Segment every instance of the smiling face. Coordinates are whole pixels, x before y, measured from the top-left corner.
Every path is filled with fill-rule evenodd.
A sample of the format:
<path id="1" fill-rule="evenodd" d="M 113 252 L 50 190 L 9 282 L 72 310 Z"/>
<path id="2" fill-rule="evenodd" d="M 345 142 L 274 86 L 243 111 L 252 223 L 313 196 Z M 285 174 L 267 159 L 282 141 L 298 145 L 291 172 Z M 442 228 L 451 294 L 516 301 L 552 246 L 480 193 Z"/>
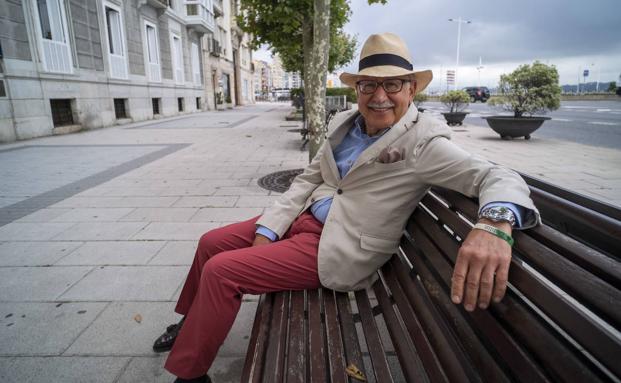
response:
<path id="1" fill-rule="evenodd" d="M 356 87 L 359 110 L 365 120 L 367 135 L 371 136 L 376 134 L 380 130 L 391 126 L 398 122 L 405 114 L 416 92 L 416 82 L 412 80 L 409 82 L 404 82 L 400 91 L 393 93 L 387 93 L 383 86 L 377 86 L 377 90 L 370 94 L 361 93 L 360 85 Z M 363 77 L 360 81 L 368 80 L 381 81 L 385 81 L 389 78 L 367 77 Z M 407 80 L 407 78 L 401 78 Z"/>

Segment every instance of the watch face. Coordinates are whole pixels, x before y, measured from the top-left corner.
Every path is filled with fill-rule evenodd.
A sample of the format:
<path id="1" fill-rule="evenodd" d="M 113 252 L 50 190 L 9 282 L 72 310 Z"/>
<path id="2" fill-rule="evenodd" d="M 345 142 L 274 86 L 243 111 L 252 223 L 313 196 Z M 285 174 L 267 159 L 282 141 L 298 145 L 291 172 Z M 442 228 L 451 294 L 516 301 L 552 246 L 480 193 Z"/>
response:
<path id="1" fill-rule="evenodd" d="M 495 222 L 505 221 L 510 223 L 513 225 L 515 222 L 515 217 L 513 212 L 509 209 L 505 207 L 493 207 L 484 210 L 481 214 L 481 217 L 487 218 Z"/>

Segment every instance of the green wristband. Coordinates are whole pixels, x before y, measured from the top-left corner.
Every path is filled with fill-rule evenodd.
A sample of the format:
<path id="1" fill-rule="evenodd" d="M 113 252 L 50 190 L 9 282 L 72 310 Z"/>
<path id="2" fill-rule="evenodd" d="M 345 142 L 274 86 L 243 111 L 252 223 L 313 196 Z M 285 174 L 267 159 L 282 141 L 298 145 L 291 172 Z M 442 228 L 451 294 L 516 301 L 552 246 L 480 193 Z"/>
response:
<path id="1" fill-rule="evenodd" d="M 512 247 L 514 243 L 514 239 L 508 234 L 501 230 L 491 225 L 489 225 L 482 223 L 477 223 L 474 227 L 474 229 L 479 229 L 490 233 L 504 240 Z"/>

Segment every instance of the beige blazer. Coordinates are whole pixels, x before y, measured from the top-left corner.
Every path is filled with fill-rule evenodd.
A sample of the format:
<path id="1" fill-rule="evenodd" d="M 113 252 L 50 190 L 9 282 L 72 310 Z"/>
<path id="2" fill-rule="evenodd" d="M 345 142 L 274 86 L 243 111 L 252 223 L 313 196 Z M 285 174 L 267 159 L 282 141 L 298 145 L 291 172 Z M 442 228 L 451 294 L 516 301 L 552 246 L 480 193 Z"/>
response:
<path id="1" fill-rule="evenodd" d="M 539 214 L 530 198 L 528 186 L 515 172 L 492 164 L 481 158 L 468 153 L 450 141 L 450 130 L 444 123 L 426 114 L 419 114 L 413 103 L 402 119 L 360 155 L 344 178 L 340 177 L 333 155 L 333 150 L 348 132 L 358 114 L 355 110 L 344 112 L 334 117 L 328 129 L 328 138 L 304 172 L 295 178 L 290 188 L 263 215 L 257 223 L 270 229 L 282 237 L 295 219 L 315 201 L 328 196 L 333 199 L 320 239 L 318 255 L 318 272 L 321 283 L 326 287 L 341 291 L 362 289 L 371 285 L 377 278 L 376 272 L 398 249 L 399 241 L 408 218 L 429 187 L 435 185 L 454 190 L 469 196 L 478 196 L 481 206 L 494 201 L 504 201 L 518 204 L 536 212 L 524 226 L 531 227 L 539 222 Z M 377 160 L 379 153 L 389 146 L 405 153 L 405 158 L 393 163 L 382 163 Z"/>

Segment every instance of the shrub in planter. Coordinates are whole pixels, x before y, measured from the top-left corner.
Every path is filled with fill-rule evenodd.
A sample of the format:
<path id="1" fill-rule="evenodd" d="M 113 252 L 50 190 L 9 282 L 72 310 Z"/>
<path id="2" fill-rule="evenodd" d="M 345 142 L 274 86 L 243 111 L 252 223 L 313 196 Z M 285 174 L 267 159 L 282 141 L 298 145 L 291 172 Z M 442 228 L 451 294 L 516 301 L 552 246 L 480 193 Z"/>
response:
<path id="1" fill-rule="evenodd" d="M 456 125 L 462 125 L 464 118 L 468 113 L 462 111 L 469 105 L 470 97 L 466 91 L 460 90 L 454 90 L 448 92 L 440 97 L 440 101 L 449 109 L 449 112 L 442 113 L 447 121 L 447 124 L 451 126 Z"/>
<path id="2" fill-rule="evenodd" d="M 549 66 L 536 60 L 532 65 L 522 65 L 511 73 L 501 75 L 499 86 L 499 95 L 489 100 L 488 104 L 512 112 L 514 116 L 495 116 L 485 117 L 491 128 L 500 134 L 502 138 L 518 137 L 523 136 L 528 140 L 531 133 L 541 126 L 550 117 L 534 117 L 533 115 L 555 110 L 560 107 L 560 99 L 561 89 L 559 85 L 559 78 L 557 69 L 553 66 Z"/>
<path id="3" fill-rule="evenodd" d="M 417 108 L 420 112 L 424 112 L 425 108 L 422 107 L 422 104 L 428 100 L 428 98 L 427 94 L 423 93 L 418 93 L 414 96 L 413 101 L 414 103 Z"/>

